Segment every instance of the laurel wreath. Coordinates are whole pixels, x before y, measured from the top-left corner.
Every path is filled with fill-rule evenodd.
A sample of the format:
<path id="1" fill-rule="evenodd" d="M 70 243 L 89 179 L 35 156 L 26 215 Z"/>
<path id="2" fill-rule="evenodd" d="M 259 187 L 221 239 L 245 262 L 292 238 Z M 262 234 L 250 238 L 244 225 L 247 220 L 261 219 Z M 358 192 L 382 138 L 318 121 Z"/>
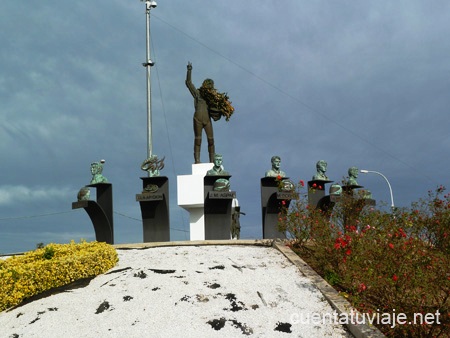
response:
<path id="1" fill-rule="evenodd" d="M 234 112 L 234 108 L 231 101 L 230 102 L 227 93 L 222 93 L 218 92 L 214 89 L 209 88 L 202 86 L 199 90 L 202 97 L 206 102 L 209 108 L 214 111 L 219 111 L 225 118 L 227 122 Z"/>

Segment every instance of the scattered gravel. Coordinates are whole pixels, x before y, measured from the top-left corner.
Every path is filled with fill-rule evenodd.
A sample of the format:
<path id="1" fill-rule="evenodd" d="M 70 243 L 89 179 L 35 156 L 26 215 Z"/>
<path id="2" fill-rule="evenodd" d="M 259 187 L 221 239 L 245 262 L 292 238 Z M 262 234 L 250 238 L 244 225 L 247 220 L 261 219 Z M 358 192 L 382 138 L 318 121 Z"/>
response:
<path id="1" fill-rule="evenodd" d="M 0 313 L 0 337 L 209 337 L 351 337 L 342 326 L 330 323 L 295 323 L 292 318 L 307 318 L 313 314 L 331 314 L 333 310 L 313 284 L 299 272 L 297 268 L 275 248 L 254 246 L 182 246 L 124 250 L 119 250 L 119 264 L 108 272 L 93 279 L 86 286 L 67 290 L 44 298 L 38 299 L 9 311 Z"/>

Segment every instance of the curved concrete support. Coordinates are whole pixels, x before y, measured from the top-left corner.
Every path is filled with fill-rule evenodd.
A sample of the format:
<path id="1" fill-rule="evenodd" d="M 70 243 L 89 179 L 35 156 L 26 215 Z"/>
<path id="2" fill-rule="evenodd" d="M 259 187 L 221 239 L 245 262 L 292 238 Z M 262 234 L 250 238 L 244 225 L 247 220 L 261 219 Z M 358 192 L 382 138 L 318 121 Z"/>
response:
<path id="1" fill-rule="evenodd" d="M 101 242 L 105 242 L 109 244 L 114 244 L 113 210 L 112 195 L 112 184 L 108 183 L 98 183 L 87 186 L 96 188 L 96 195 L 97 201 L 88 200 L 75 202 L 72 203 L 72 209 L 84 208 L 92 221 L 97 241 Z"/>

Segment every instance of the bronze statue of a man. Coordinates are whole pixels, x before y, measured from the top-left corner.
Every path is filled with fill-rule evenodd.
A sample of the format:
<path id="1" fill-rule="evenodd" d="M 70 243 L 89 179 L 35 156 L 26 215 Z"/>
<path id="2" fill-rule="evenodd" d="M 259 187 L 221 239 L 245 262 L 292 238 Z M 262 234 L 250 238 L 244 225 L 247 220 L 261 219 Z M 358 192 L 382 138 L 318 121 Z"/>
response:
<path id="1" fill-rule="evenodd" d="M 356 179 L 358 178 L 358 168 L 356 167 L 352 167 L 348 169 L 348 172 L 349 178 L 347 182 L 347 185 L 352 185 L 357 186 L 358 184 Z"/>
<path id="2" fill-rule="evenodd" d="M 315 180 L 328 180 L 328 178 L 325 173 L 326 173 L 327 169 L 327 162 L 323 160 L 319 160 L 316 164 L 316 168 L 317 172 L 316 173 L 313 177 L 312 179 Z"/>
<path id="3" fill-rule="evenodd" d="M 102 174 L 103 170 L 103 165 L 105 162 L 105 160 L 101 160 L 100 162 L 93 162 L 91 165 L 91 170 L 92 178 L 90 184 L 105 183 L 109 182 L 108 181 Z"/>
<path id="4" fill-rule="evenodd" d="M 210 115 L 211 106 L 210 108 L 207 103 L 200 93 L 200 89 L 198 89 L 193 85 L 191 80 L 192 64 L 188 61 L 187 69 L 186 82 L 185 80 L 186 85 L 194 99 L 194 104 L 195 110 L 193 118 L 193 126 L 195 139 L 194 140 L 194 159 L 196 164 L 200 162 L 200 154 L 202 138 L 202 132 L 204 128 L 207 137 L 209 158 L 209 162 L 213 163 L 214 159 L 215 149 L 213 131 L 213 127 Z M 202 86 L 212 90 L 214 90 L 214 81 L 210 79 L 204 79 Z"/>
<path id="5" fill-rule="evenodd" d="M 276 155 L 271 157 L 272 168 L 265 173 L 265 176 L 268 177 L 277 177 L 279 176 L 283 178 L 287 176 L 286 175 L 281 169 L 280 171 L 280 166 L 281 160 L 280 156 L 279 156 Z"/>
<path id="6" fill-rule="evenodd" d="M 223 163 L 223 158 L 221 154 L 214 154 L 214 164 L 213 168 L 207 171 L 207 175 L 210 176 L 220 176 L 218 175 L 225 176 L 229 176 L 229 174 L 228 172 L 224 170 L 222 163 Z"/>

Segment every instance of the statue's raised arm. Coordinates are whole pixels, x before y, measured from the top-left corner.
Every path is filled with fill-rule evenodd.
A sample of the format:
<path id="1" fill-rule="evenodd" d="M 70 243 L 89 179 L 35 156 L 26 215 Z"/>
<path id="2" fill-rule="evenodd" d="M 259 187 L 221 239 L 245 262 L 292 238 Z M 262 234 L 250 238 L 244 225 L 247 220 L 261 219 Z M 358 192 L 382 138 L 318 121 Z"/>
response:
<path id="1" fill-rule="evenodd" d="M 194 98 L 198 96 L 198 92 L 197 90 L 193 84 L 191 79 L 192 69 L 192 63 L 188 61 L 187 68 L 186 80 L 185 82 L 187 87 L 191 93 Z"/>

